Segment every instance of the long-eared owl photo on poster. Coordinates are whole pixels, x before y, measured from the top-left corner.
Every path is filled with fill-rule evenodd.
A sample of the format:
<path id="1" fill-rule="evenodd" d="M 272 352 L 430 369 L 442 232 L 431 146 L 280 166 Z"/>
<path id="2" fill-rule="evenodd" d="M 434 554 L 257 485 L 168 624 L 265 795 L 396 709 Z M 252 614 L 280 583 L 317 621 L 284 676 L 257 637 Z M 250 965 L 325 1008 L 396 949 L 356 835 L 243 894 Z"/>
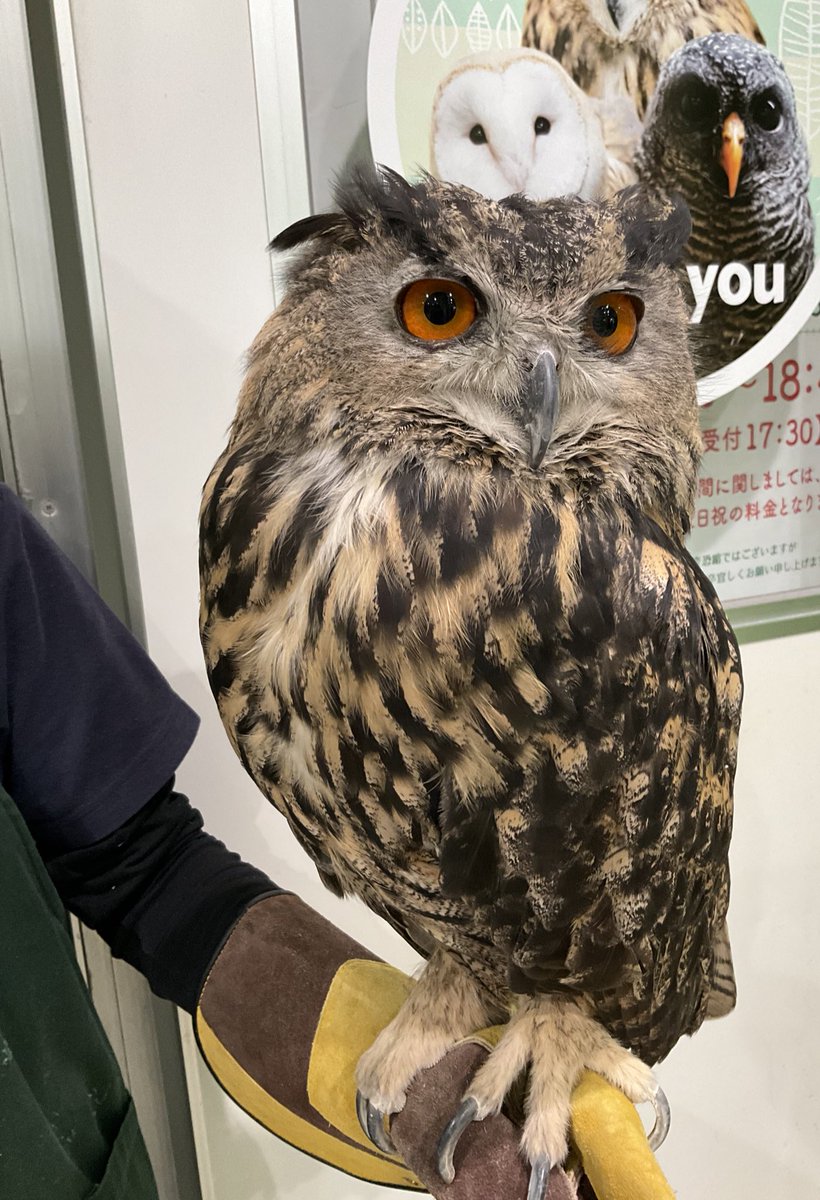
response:
<path id="1" fill-rule="evenodd" d="M 772 361 L 800 331 L 820 298 L 820 275 L 816 269 L 816 214 L 820 200 L 820 4 L 805 0 L 379 0 L 371 46 L 369 117 L 373 157 L 411 178 L 423 170 L 497 198 L 519 191 L 537 199 L 572 194 L 601 200 L 633 182 L 684 196 L 693 216 L 693 229 L 683 268 L 691 305 L 692 339 L 703 399 L 713 399 L 741 385 Z"/>

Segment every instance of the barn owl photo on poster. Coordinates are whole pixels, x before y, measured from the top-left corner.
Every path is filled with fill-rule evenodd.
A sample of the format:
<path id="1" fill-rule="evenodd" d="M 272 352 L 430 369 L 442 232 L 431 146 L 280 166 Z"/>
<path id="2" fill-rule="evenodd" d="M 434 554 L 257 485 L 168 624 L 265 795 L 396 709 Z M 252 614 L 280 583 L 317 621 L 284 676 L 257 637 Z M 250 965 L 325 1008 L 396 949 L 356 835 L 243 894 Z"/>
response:
<path id="1" fill-rule="evenodd" d="M 369 71 L 369 115 L 373 157 L 412 179 L 426 171 L 496 199 L 518 192 L 539 200 L 571 194 L 602 201 L 637 180 L 653 193 L 683 195 L 693 215 L 693 232 L 681 262 L 681 282 L 690 307 L 691 333 L 701 400 L 714 399 L 753 377 L 795 337 L 820 300 L 820 270 L 815 261 L 816 212 L 820 189 L 820 6 L 813 0 L 519 0 L 502 5 L 491 0 L 379 0 L 374 20 Z"/>

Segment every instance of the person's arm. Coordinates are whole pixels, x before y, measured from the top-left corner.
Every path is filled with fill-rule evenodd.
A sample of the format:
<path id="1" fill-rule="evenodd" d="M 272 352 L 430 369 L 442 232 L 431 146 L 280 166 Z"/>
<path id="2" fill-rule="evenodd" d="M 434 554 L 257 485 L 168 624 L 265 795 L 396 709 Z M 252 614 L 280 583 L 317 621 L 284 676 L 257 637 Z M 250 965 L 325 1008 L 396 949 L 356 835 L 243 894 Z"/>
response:
<path id="1" fill-rule="evenodd" d="M 194 1012 L 211 984 L 228 1002 L 216 1025 L 246 1062 L 266 1061 L 273 1066 L 274 1108 L 289 1124 L 289 1098 L 306 1090 L 310 1044 L 296 1044 L 311 1033 L 303 1023 L 295 1033 L 298 1011 L 273 1010 L 290 917 L 276 886 L 205 832 L 200 817 L 169 783 L 193 740 L 198 722 L 129 633 L 8 488 L 0 486 L 0 748 L 3 784 L 22 813 L 65 905 L 101 933 L 115 952 L 142 971 L 156 991 Z M 297 1120 L 300 1146 L 321 1126 L 325 1161 L 342 1164 L 348 1141 L 309 1107 Z M 304 962 L 331 964 L 342 934 L 304 906 L 310 917 L 314 956 Z M 236 955 L 224 951 L 247 943 L 246 931 L 255 926 L 262 911 L 266 948 L 253 943 L 238 973 Z M 380 1157 L 364 1140 L 357 1160 L 364 1175 Z M 260 1023 L 248 1023 L 246 1001 L 249 991 L 260 998 Z M 290 961 L 287 968 L 306 980 L 313 970 Z M 379 997 L 367 996 L 364 1003 L 379 1013 Z M 351 1028 L 357 1025 L 358 1013 L 347 1014 Z"/>
<path id="2" fill-rule="evenodd" d="M 14 800 L 43 855 L 53 856 L 105 839 L 146 806 L 173 775 L 194 741 L 199 719 L 168 684 L 144 650 L 8 488 L 0 484 L 0 749 L 3 785 Z"/>
<path id="3" fill-rule="evenodd" d="M 113 952 L 144 973 L 154 991 L 192 1012 L 203 1057 L 230 1096 L 279 1137 L 341 1170 L 377 1182 L 426 1189 L 448 1200 L 477 1200 L 490 1182 L 492 1194 L 524 1197 L 527 1176 L 518 1154 L 518 1135 L 506 1118 L 496 1118 L 464 1141 L 464 1161 L 456 1182 L 448 1187 L 438 1178 L 433 1150 L 462 1087 L 486 1051 L 479 1044 L 465 1045 L 411 1088 L 406 1112 L 394 1121 L 394 1134 L 409 1167 L 379 1154 L 356 1124 L 354 1068 L 360 1053 L 395 1013 L 395 1002 L 411 984 L 401 973 L 379 961 L 293 895 L 277 891 L 266 875 L 245 863 L 204 830 L 200 814 L 169 784 L 119 829 L 97 843 L 45 858 L 49 873 L 66 907 L 103 936 Z"/>
<path id="4" fill-rule="evenodd" d="M 139 811 L 114 832 L 92 845 L 45 857 L 47 868 L 64 905 L 87 925 L 100 933 L 117 957 L 123 958 L 145 975 L 155 993 L 194 1013 L 209 966 L 237 921 L 254 901 L 280 891 L 264 873 L 249 865 L 204 830 L 202 818 L 185 797 L 174 790 L 172 779 Z"/>

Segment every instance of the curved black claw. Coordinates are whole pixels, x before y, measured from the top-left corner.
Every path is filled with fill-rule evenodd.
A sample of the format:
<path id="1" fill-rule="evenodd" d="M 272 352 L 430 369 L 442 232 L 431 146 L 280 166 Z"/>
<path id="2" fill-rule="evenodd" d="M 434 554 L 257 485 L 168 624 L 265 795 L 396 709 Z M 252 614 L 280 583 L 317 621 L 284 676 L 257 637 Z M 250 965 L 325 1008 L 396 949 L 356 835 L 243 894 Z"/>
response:
<path id="1" fill-rule="evenodd" d="M 478 1110 L 477 1100 L 467 1097 L 461 1104 L 442 1134 L 437 1147 L 437 1162 L 439 1174 L 443 1181 L 448 1184 L 452 1183 L 455 1177 L 454 1154 L 460 1138 L 467 1126 L 475 1120 Z"/>
<path id="2" fill-rule="evenodd" d="M 384 1126 L 384 1115 L 362 1096 L 361 1092 L 357 1090 L 356 1097 L 356 1111 L 359 1122 L 364 1132 L 375 1146 L 384 1153 L 393 1156 L 397 1154 L 396 1148 Z"/>
<path id="3" fill-rule="evenodd" d="M 527 1200 L 546 1200 L 550 1174 L 552 1166 L 550 1159 L 544 1156 L 535 1160 L 532 1165 L 527 1196 Z"/>
<path id="4" fill-rule="evenodd" d="M 662 1145 L 666 1138 L 671 1124 L 671 1112 L 668 1100 L 660 1085 L 656 1084 L 652 1102 L 655 1113 L 655 1121 L 651 1130 L 647 1136 L 650 1148 L 654 1152 Z"/>

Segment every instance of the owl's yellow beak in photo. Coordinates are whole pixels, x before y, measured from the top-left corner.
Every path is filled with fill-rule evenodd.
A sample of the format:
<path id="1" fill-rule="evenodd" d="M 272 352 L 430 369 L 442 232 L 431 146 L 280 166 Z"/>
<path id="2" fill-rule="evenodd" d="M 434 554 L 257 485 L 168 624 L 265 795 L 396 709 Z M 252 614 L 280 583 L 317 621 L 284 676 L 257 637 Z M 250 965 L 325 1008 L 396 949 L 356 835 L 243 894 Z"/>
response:
<path id="1" fill-rule="evenodd" d="M 737 113 L 732 113 L 725 120 L 722 131 L 722 146 L 719 161 L 728 178 L 728 192 L 730 199 L 735 199 L 743 158 L 746 129 L 742 120 Z"/>

